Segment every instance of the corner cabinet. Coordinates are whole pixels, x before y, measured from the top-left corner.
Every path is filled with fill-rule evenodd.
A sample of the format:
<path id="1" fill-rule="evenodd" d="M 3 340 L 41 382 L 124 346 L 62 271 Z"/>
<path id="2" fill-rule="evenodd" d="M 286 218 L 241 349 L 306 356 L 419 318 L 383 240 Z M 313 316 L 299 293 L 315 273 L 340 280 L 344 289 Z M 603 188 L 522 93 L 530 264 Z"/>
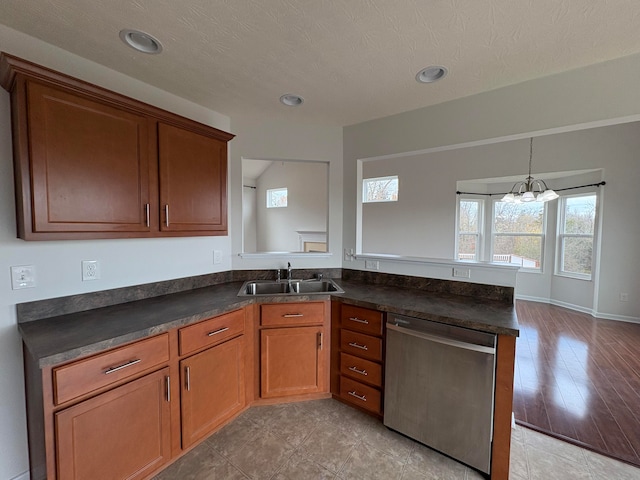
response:
<path id="1" fill-rule="evenodd" d="M 3 53 L 0 59 L 0 83 L 11 95 L 18 236 L 26 240 L 113 238 L 211 235 L 227 235 L 227 143 L 233 135 L 179 116 Z"/>
<path id="2" fill-rule="evenodd" d="M 261 306 L 260 355 L 260 396 L 264 399 L 298 395 L 324 393 L 328 391 L 327 380 L 330 348 L 327 338 L 325 315 L 326 307 L 325 302 L 265 304 Z"/>
<path id="3" fill-rule="evenodd" d="M 245 408 L 244 341 L 243 335 L 245 319 L 244 310 L 238 310 L 193 325 L 179 330 L 179 346 L 181 354 L 188 354 L 209 347 L 205 350 L 187 357 L 180 361 L 181 387 L 181 419 L 182 449 L 190 447 Z"/>

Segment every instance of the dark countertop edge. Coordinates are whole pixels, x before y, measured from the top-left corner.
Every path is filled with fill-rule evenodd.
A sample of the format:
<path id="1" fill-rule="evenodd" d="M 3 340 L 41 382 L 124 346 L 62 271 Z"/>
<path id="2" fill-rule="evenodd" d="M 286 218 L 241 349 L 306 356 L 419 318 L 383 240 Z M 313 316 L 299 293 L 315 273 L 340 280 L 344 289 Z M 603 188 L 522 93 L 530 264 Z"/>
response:
<path id="1" fill-rule="evenodd" d="M 330 300 L 385 312 L 405 315 L 500 335 L 519 336 L 519 331 L 516 320 L 516 326 L 512 328 L 481 322 L 440 315 L 424 311 L 409 310 L 386 303 L 381 303 L 360 299 L 357 294 L 350 294 L 346 289 L 344 293 L 334 293 L 307 295 L 285 295 L 246 297 L 238 297 L 237 301 L 229 303 L 224 302 L 218 307 L 199 311 L 145 328 L 128 332 L 124 334 L 55 353 L 41 356 L 30 347 L 29 337 L 30 333 L 25 331 L 27 324 L 33 326 L 40 322 L 49 322 L 61 317 L 53 317 L 18 325 L 18 330 L 29 353 L 37 362 L 41 368 L 68 362 L 83 357 L 99 353 L 105 350 L 118 347 L 153 335 L 160 334 L 175 328 L 182 327 L 256 303 L 276 303 L 300 301 L 319 301 Z M 449 299 L 453 299 L 463 304 L 468 302 L 470 297 L 447 295 Z M 512 309 L 515 317 L 515 306 L 509 306 L 501 305 L 504 310 Z M 383 287 L 387 290 L 407 290 L 394 287 Z M 483 299 L 474 299 L 475 302 L 484 303 Z M 223 285 L 215 285 L 204 288 L 215 288 Z M 340 285 L 340 280 L 336 279 Z M 179 292 L 184 294 L 189 292 Z"/>

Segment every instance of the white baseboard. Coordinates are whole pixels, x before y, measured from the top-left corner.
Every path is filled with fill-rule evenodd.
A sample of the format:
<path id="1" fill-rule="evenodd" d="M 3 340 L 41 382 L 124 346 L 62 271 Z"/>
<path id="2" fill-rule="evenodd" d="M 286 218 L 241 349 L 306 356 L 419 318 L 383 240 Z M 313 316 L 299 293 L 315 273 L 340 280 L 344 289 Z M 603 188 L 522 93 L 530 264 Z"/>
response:
<path id="1" fill-rule="evenodd" d="M 535 302 L 549 304 L 588 314 L 596 318 L 600 319 L 620 321 L 632 323 L 640 323 L 640 318 L 636 317 L 613 314 L 609 314 L 604 312 L 598 312 L 593 309 L 556 300 L 552 299 L 522 295 L 515 295 L 516 300 L 522 300 Z"/>
<path id="2" fill-rule="evenodd" d="M 30 480 L 30 472 L 28 471 L 25 472 L 9 480 Z"/>

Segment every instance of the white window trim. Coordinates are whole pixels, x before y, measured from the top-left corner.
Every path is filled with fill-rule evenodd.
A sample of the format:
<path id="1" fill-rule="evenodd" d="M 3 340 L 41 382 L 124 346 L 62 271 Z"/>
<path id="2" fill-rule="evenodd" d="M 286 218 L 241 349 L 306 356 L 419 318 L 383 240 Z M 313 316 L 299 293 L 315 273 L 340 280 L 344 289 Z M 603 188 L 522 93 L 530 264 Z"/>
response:
<path id="1" fill-rule="evenodd" d="M 592 281 L 596 263 L 597 247 L 596 243 L 599 218 L 599 204 L 600 198 L 597 191 L 569 195 L 565 195 L 558 199 L 558 208 L 556 238 L 556 249 L 554 275 L 561 277 L 569 278 L 588 281 Z M 594 230 L 592 234 L 568 234 L 564 233 L 564 229 L 566 210 L 566 200 L 570 198 L 583 197 L 586 196 L 595 196 L 596 200 L 594 226 Z M 591 270 L 591 274 L 583 274 L 576 272 L 566 272 L 562 269 L 564 254 L 563 242 L 564 238 L 592 238 L 592 249 Z"/>
<path id="2" fill-rule="evenodd" d="M 362 204 L 373 203 L 382 203 L 397 202 L 398 198 L 386 200 L 367 200 L 368 183 L 370 183 L 388 180 L 396 180 L 398 183 L 398 197 L 399 197 L 399 190 L 400 188 L 398 175 L 388 175 L 390 176 L 378 177 L 364 178 L 362 182 Z"/>

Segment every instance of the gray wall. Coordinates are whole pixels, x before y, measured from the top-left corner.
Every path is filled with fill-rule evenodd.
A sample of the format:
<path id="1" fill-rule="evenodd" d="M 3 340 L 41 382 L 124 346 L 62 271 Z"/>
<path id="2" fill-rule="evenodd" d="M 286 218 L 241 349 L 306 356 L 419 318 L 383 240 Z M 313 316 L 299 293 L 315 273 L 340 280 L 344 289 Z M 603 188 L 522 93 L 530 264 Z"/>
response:
<path id="1" fill-rule="evenodd" d="M 636 55 L 418 110 L 346 127 L 344 133 L 344 185 L 357 185 L 358 160 L 389 156 L 402 163 L 399 153 L 410 157 L 425 157 L 421 167 L 426 189 L 441 196 L 420 202 L 436 228 L 429 228 L 427 243 L 436 255 L 451 258 L 454 227 L 455 181 L 464 178 L 464 169 L 472 170 L 475 178 L 522 173 L 522 147 L 518 149 L 516 165 L 507 160 L 498 165 L 486 158 L 472 159 L 469 165 L 462 165 L 452 152 L 429 153 L 427 161 L 424 152 L 445 147 L 509 140 L 603 125 L 640 120 L 640 91 L 636 84 L 640 74 L 640 56 Z M 605 179 L 610 183 L 603 195 L 605 209 L 602 231 L 600 272 L 594 282 L 597 293 L 592 300 L 595 313 L 609 318 L 640 319 L 640 299 L 629 296 L 629 302 L 619 302 L 619 292 L 640 292 L 640 257 L 634 249 L 633 243 L 640 233 L 637 211 L 637 194 L 634 190 L 639 181 L 638 125 L 629 124 L 600 130 L 596 141 L 593 130 L 576 131 L 567 137 L 556 135 L 542 137 L 536 145 L 535 166 L 541 171 L 569 170 L 593 167 L 604 168 Z M 347 248 L 356 248 L 356 193 L 345 188 L 344 201 L 343 246 Z M 554 278 L 553 291 L 565 291 L 562 296 L 581 303 L 586 299 L 566 285 L 566 279 Z M 393 272 L 406 270 L 406 266 L 382 262 L 381 270 Z M 363 262 L 348 262 L 344 265 L 363 269 Z M 485 167 L 506 173 L 481 173 Z M 525 275 L 519 274 L 518 283 L 527 282 Z M 566 165 L 558 166 L 558 158 L 567 160 Z"/>

